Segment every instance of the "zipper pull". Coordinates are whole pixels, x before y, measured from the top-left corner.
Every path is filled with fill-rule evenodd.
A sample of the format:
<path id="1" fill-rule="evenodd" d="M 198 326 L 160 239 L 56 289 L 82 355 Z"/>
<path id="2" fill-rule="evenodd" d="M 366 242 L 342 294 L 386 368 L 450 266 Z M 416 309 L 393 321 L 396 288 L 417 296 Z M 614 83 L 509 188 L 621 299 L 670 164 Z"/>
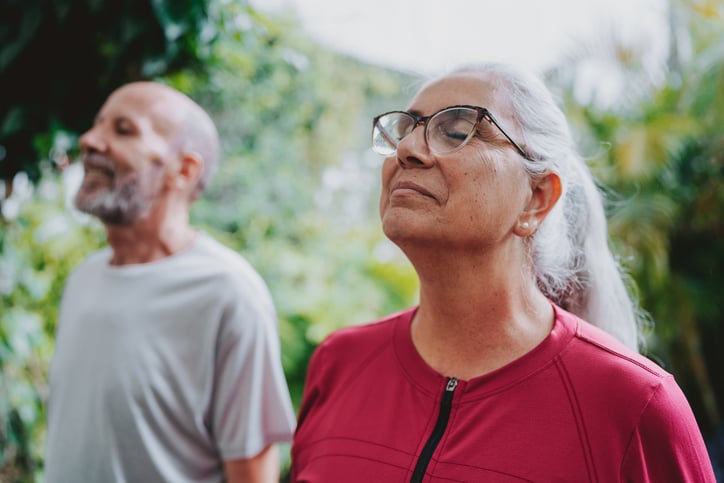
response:
<path id="1" fill-rule="evenodd" d="M 457 386 L 458 384 L 458 380 L 453 377 L 449 377 L 448 380 L 446 387 L 446 392 L 453 392 Z"/>

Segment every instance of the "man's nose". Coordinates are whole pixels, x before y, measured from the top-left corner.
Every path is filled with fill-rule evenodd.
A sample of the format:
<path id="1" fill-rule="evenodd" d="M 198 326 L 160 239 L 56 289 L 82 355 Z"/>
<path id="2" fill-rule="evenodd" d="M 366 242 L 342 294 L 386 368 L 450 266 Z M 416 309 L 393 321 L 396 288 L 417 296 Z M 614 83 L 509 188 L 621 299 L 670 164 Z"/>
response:
<path id="1" fill-rule="evenodd" d="M 107 145 L 104 139 L 100 128 L 97 125 L 92 127 L 84 133 L 83 133 L 79 139 L 79 144 L 82 150 L 86 151 L 90 150 L 97 151 L 104 151 Z"/>

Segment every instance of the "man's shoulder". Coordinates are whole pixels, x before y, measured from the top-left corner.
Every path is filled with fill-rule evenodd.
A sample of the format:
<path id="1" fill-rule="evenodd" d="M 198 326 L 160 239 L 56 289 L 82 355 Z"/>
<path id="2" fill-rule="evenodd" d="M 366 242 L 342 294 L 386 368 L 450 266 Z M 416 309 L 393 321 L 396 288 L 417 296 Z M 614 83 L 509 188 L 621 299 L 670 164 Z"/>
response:
<path id="1" fill-rule="evenodd" d="M 203 266 L 210 272 L 214 272 L 221 276 L 235 277 L 238 276 L 258 278 L 259 274 L 249 261 L 240 253 L 223 244 L 209 235 L 201 233 L 197 244 L 195 247 L 194 256 L 199 258 L 203 262 Z"/>
<path id="2" fill-rule="evenodd" d="M 192 270 L 194 277 L 203 278 L 209 287 L 217 287 L 219 293 L 226 293 L 236 300 L 239 293 L 254 294 L 259 297 L 261 301 L 268 301 L 270 296 L 268 287 L 264 279 L 251 263 L 239 253 L 224 245 L 210 236 L 202 233 L 199 238 L 198 242 L 187 258 L 186 270 Z"/>
<path id="3" fill-rule="evenodd" d="M 95 251 L 86 256 L 71 272 L 71 277 L 84 273 L 101 269 L 107 266 L 111 258 L 111 251 L 110 247 L 106 246 Z"/>

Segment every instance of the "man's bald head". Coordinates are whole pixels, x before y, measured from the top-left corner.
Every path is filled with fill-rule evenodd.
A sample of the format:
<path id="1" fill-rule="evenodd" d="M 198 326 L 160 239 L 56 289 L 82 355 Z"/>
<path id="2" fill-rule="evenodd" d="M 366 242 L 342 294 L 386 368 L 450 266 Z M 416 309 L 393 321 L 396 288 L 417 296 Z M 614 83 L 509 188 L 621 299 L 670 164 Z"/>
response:
<path id="1" fill-rule="evenodd" d="M 206 111 L 188 96 L 173 88 L 156 82 L 140 81 L 127 84 L 117 89 L 112 95 L 126 91 L 132 90 L 135 95 L 141 96 L 147 100 L 150 111 L 155 123 L 159 129 L 167 130 L 173 142 L 181 152 L 190 153 L 199 157 L 203 163 L 202 175 L 192 197 L 197 198 L 208 185 L 218 167 L 219 159 L 219 136 L 214 123 Z"/>

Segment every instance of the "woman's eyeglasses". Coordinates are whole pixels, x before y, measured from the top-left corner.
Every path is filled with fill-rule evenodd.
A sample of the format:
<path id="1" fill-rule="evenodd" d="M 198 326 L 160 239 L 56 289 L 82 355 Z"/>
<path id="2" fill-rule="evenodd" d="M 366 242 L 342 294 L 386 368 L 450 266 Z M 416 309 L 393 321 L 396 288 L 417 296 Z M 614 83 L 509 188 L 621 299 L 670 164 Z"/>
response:
<path id="1" fill-rule="evenodd" d="M 445 108 L 429 116 L 419 116 L 403 111 L 394 111 L 383 114 L 374 118 L 373 122 L 372 143 L 373 150 L 377 153 L 384 156 L 390 156 L 396 153 L 399 142 L 408 135 L 420 124 L 424 124 L 424 132 L 426 141 L 430 150 L 437 155 L 449 154 L 464 147 L 475 134 L 482 120 L 486 119 L 498 129 L 524 158 L 531 160 L 527 153 L 505 131 L 490 112 L 485 108 L 476 106 L 460 105 Z"/>

